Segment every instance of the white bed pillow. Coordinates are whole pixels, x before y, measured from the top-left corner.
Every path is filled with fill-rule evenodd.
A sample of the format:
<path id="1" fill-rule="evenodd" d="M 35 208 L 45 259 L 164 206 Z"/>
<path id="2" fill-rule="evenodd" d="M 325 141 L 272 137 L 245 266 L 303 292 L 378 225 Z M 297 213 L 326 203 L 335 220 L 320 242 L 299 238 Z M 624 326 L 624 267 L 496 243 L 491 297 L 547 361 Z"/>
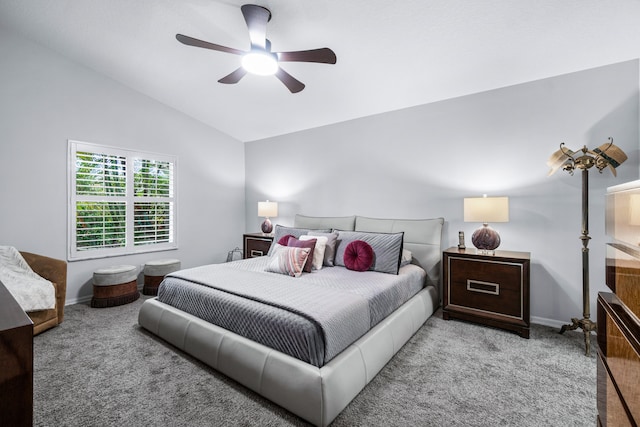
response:
<path id="1" fill-rule="evenodd" d="M 413 256 L 411 251 L 404 249 L 403 248 L 400 266 L 402 267 L 403 266 L 410 264 L 412 261 Z"/>
<path id="2" fill-rule="evenodd" d="M 323 267 L 324 258 L 326 247 L 328 241 L 328 237 L 324 236 L 301 235 L 298 239 L 303 241 L 316 239 L 316 244 L 313 256 L 312 263 L 312 270 L 319 270 Z"/>
<path id="3" fill-rule="evenodd" d="M 310 236 L 324 236 L 328 238 L 325 248 L 324 258 L 323 265 L 333 267 L 335 258 L 335 253 L 337 242 L 338 232 L 323 233 L 315 231 L 311 231 L 307 233 Z"/>

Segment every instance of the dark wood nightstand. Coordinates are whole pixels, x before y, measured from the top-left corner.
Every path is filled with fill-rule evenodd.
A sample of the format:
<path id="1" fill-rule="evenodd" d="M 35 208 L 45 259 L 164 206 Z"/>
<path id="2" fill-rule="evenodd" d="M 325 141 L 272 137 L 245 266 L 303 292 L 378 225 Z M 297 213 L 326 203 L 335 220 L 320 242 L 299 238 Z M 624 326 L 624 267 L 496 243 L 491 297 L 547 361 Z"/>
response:
<path id="1" fill-rule="evenodd" d="M 459 250 L 456 246 L 443 251 L 443 319 L 448 320 L 454 318 L 474 322 L 515 332 L 525 338 L 529 338 L 530 324 L 530 252 L 495 251 L 495 255 L 484 255 L 473 249 Z"/>
<path id="2" fill-rule="evenodd" d="M 262 233 L 247 233 L 243 235 L 243 256 L 245 259 L 267 255 L 268 252 L 273 240 L 274 236 Z"/>

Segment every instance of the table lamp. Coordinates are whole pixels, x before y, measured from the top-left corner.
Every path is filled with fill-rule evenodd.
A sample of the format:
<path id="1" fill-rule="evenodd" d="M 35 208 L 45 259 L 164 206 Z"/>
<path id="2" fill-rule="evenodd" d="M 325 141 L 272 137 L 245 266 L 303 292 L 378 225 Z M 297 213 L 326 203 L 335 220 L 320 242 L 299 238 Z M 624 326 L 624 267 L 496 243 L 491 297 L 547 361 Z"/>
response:
<path id="1" fill-rule="evenodd" d="M 272 232 L 273 226 L 269 218 L 276 217 L 278 214 L 278 209 L 277 202 L 271 202 L 268 200 L 264 202 L 258 202 L 258 217 L 264 217 L 265 219 L 261 226 L 262 232 L 268 234 Z"/>
<path id="2" fill-rule="evenodd" d="M 484 224 L 472 234 L 472 243 L 478 249 L 484 251 L 494 251 L 500 244 L 500 237 L 497 231 L 490 227 L 487 223 L 504 222 L 509 222 L 509 206 L 508 197 L 488 197 L 485 195 L 482 197 L 464 198 L 464 222 L 479 222 Z"/>

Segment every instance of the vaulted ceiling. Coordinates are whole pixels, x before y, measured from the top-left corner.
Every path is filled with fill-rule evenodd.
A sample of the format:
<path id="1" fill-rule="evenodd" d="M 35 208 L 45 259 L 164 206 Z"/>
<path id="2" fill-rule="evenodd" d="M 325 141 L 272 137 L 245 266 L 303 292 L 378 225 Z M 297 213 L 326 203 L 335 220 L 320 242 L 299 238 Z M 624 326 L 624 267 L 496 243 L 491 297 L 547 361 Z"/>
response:
<path id="1" fill-rule="evenodd" d="M 240 56 L 182 45 L 175 38 L 176 32 L 242 50 L 249 50 L 249 35 L 239 7 L 247 1 L 225 0 L 0 0 L 0 25 L 226 133 L 241 141 L 251 141 L 375 114 L 614 63 L 640 57 L 640 0 L 546 0 L 524 1 L 502 0 L 295 0 L 256 0 L 273 14 L 266 31 L 275 52 L 329 47 L 337 54 L 337 64 L 283 63 L 282 68 L 307 85 L 303 91 L 293 95 L 274 77 L 248 75 L 237 84 L 225 85 L 216 81 L 239 67 Z"/>

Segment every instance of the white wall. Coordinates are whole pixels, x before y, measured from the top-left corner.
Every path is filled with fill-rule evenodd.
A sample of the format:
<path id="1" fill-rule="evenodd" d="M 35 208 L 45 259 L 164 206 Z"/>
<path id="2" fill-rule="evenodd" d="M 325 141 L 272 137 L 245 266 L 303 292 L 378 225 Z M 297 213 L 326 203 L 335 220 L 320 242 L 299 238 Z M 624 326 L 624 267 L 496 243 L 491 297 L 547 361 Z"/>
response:
<path id="1" fill-rule="evenodd" d="M 295 213 L 324 216 L 357 214 L 378 217 L 423 218 L 442 216 L 447 220 L 444 239 L 446 247 L 456 245 L 458 230 L 464 230 L 470 247 L 470 235 L 480 224 L 463 223 L 462 199 L 467 196 L 505 195 L 510 197 L 510 223 L 493 225 L 502 234 L 501 249 L 532 252 L 531 311 L 534 322 L 556 325 L 569 322 L 570 317 L 582 317 L 581 240 L 581 177 L 560 172 L 548 178 L 546 162 L 562 141 L 576 150 L 585 144 L 592 148 L 601 145 L 610 136 L 630 157 L 619 169 L 617 179 L 607 171 L 601 175 L 594 171 L 590 172 L 591 302 L 593 320 L 597 292 L 606 289 L 604 283 L 604 195 L 607 187 L 638 178 L 639 127 L 638 60 L 613 65 L 388 113 L 245 144 L 246 192 L 246 226 L 248 231 L 258 231 L 261 219 L 256 216 L 257 201 L 267 199 L 279 202 L 279 216 L 273 222 L 291 226 Z"/>
<path id="2" fill-rule="evenodd" d="M 244 226 L 244 148 L 242 143 L 91 70 L 69 61 L 54 52 L 0 29 L 0 174 L 2 207 L 0 217 L 0 244 L 65 260 L 67 253 L 67 140 L 70 139 L 169 154 L 178 155 L 178 250 L 164 252 L 69 263 L 67 303 L 92 296 L 91 278 L 94 270 L 108 265 L 123 264 L 139 265 L 153 258 L 180 258 L 184 267 L 224 261 L 228 250 L 240 245 Z"/>

